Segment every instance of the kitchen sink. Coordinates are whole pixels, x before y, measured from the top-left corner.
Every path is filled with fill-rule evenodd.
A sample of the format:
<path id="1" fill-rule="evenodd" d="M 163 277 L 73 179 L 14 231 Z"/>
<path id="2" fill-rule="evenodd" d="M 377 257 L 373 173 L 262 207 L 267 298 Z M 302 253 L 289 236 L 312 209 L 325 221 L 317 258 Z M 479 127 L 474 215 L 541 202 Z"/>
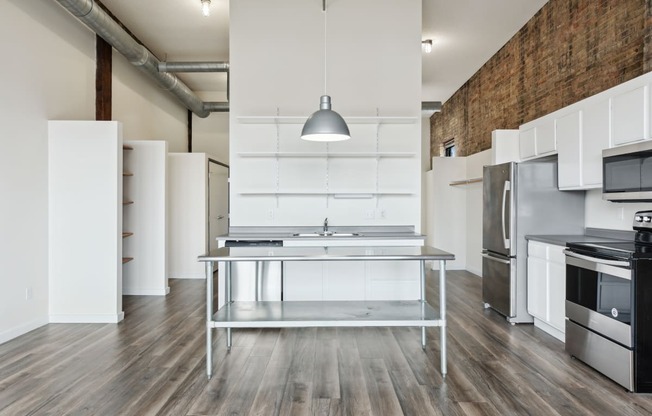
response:
<path id="1" fill-rule="evenodd" d="M 310 233 L 294 233 L 293 236 L 298 237 L 347 237 L 360 236 L 360 234 L 358 233 L 349 233 L 329 232 L 314 232 Z"/>

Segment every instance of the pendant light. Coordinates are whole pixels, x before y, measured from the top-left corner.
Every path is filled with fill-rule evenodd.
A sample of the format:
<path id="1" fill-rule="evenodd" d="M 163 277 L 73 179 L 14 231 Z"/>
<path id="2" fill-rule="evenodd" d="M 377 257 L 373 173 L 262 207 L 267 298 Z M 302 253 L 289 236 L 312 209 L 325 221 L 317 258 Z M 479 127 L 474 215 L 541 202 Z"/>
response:
<path id="1" fill-rule="evenodd" d="M 326 72 L 327 68 L 326 45 L 326 0 L 323 0 L 324 24 L 324 94 L 320 99 L 320 109 L 311 115 L 307 120 L 302 129 L 301 138 L 305 140 L 325 142 L 340 141 L 350 139 L 350 133 L 347 125 L 343 118 L 336 112 L 331 109 L 331 97 L 326 94 Z"/>

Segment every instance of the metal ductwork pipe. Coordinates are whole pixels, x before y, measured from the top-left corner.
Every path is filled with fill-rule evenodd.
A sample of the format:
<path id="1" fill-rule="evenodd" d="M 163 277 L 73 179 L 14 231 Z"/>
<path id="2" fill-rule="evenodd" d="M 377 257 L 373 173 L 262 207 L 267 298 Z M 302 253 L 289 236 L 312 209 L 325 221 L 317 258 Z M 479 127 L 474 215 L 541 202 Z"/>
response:
<path id="1" fill-rule="evenodd" d="M 213 112 L 229 112 L 229 103 L 227 102 L 204 102 L 204 108 L 206 111 Z"/>
<path id="2" fill-rule="evenodd" d="M 229 62 L 159 62 L 158 67 L 158 72 L 229 72 Z"/>
<path id="3" fill-rule="evenodd" d="M 55 0 L 61 5 L 129 60 L 135 66 L 151 77 L 155 82 L 178 98 L 184 106 L 200 117 L 205 118 L 210 114 L 205 108 L 201 99 L 173 74 L 159 72 L 158 68 L 160 61 L 155 57 L 143 46 L 137 42 L 116 22 L 92 0 Z"/>
<path id="4" fill-rule="evenodd" d="M 421 103 L 422 105 L 422 115 L 430 117 L 431 116 L 436 112 L 440 112 L 442 107 L 442 105 L 441 101 L 425 101 Z"/>

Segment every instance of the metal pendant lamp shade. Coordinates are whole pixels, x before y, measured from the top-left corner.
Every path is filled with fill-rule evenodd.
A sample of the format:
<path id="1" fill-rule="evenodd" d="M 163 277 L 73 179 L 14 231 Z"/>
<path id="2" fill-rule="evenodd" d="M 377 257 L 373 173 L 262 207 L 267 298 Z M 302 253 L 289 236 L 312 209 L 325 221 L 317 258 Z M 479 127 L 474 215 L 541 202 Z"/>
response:
<path id="1" fill-rule="evenodd" d="M 331 109 L 331 98 L 327 94 L 320 97 L 320 109 L 311 115 L 307 120 L 302 129 L 301 138 L 305 140 L 325 142 L 341 141 L 350 139 L 350 133 L 347 125 L 343 118 L 336 112 Z"/>

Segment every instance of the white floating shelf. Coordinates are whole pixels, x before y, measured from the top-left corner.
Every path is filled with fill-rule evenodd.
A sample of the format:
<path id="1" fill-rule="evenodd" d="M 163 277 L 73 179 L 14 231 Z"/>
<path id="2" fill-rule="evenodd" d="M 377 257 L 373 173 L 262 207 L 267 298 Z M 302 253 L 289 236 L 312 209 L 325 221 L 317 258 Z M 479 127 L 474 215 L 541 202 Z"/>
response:
<path id="1" fill-rule="evenodd" d="M 304 124 L 308 117 L 306 116 L 238 116 L 237 121 L 243 124 Z M 383 117 L 379 116 L 369 117 L 348 117 L 344 116 L 345 121 L 350 124 L 413 124 L 418 121 L 418 117 Z"/>
<path id="2" fill-rule="evenodd" d="M 417 153 L 411 152 L 339 152 L 335 153 L 313 152 L 237 152 L 238 155 L 245 158 L 268 158 L 272 157 L 287 158 L 321 158 L 325 157 L 332 158 L 407 158 L 415 157 Z"/>
<path id="3" fill-rule="evenodd" d="M 362 191 L 356 192 L 320 191 L 276 191 L 254 190 L 249 191 L 243 191 L 238 193 L 241 195 L 275 195 L 279 196 L 286 195 L 331 195 L 337 198 L 357 198 L 372 197 L 378 195 L 414 195 L 414 192 L 398 191 L 381 191 L 366 192 Z"/>

